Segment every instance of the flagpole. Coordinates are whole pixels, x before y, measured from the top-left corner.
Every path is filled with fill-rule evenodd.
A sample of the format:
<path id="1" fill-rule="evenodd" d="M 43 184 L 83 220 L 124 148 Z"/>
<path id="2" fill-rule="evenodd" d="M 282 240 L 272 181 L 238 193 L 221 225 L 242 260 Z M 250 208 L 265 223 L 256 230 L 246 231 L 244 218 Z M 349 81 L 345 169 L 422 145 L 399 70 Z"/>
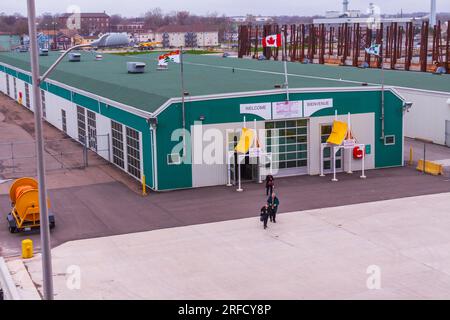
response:
<path id="1" fill-rule="evenodd" d="M 289 93 L 288 75 L 287 68 L 287 55 L 285 42 L 287 42 L 286 31 L 284 26 L 282 29 L 282 51 L 283 51 L 282 55 L 284 62 L 284 66 L 285 82 L 284 87 L 285 85 L 287 101 L 289 101 L 290 100 Z"/>
<path id="2" fill-rule="evenodd" d="M 183 157 L 185 160 L 186 156 L 186 132 L 185 134 L 186 128 L 185 107 L 185 94 L 184 73 L 183 52 L 183 48 L 181 45 L 180 50 L 180 68 L 181 84 L 182 94 L 181 92 L 182 110 L 182 117 L 183 137 Z"/>

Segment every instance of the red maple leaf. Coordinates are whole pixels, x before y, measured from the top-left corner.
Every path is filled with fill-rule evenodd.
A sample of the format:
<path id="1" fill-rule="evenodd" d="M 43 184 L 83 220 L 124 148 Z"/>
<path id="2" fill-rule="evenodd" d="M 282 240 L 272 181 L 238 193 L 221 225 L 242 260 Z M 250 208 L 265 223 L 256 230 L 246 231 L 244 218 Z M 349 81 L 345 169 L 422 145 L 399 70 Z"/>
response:
<path id="1" fill-rule="evenodd" d="M 271 36 L 268 40 L 267 38 L 267 44 L 272 45 L 276 44 L 275 43 L 275 39 Z"/>

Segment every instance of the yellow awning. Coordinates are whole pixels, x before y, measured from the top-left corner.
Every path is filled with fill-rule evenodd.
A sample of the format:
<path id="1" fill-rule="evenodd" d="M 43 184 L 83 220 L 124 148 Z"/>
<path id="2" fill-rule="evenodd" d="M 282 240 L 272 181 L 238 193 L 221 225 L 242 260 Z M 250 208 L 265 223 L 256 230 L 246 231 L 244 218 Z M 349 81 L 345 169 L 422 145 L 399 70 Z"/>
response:
<path id="1" fill-rule="evenodd" d="M 254 132 L 252 129 L 244 128 L 243 127 L 241 136 L 239 141 L 236 147 L 235 146 L 235 151 L 240 152 L 238 153 L 246 154 L 249 150 L 253 143 L 254 137 Z"/>
<path id="2" fill-rule="evenodd" d="M 337 145 L 341 145 L 346 137 L 347 135 L 348 128 L 347 123 L 335 120 L 333 123 L 332 131 L 330 135 L 327 140 L 327 143 Z"/>

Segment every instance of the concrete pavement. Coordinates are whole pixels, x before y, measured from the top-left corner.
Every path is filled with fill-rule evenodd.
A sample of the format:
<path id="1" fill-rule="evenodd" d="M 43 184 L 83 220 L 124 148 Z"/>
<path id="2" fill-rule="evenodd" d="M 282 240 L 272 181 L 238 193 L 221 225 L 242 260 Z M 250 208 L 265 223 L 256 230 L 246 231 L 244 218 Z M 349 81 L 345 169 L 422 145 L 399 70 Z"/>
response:
<path id="1" fill-rule="evenodd" d="M 53 249 L 53 265 L 56 299 L 354 299 L 450 299 L 450 293 L 450 193 L 424 196 L 289 213 L 279 216 L 277 224 L 270 224 L 268 230 L 263 230 L 257 217 L 102 238 L 69 242 Z M 40 257 L 24 262 L 34 282 L 41 284 Z M 370 266 L 379 270 L 380 289 L 369 290 L 367 283 L 370 276 L 367 272 Z M 80 280 L 80 289 L 68 289 L 67 282 L 73 287 Z M 79 270 L 80 277 L 74 278 L 74 270 Z"/>
<path id="2" fill-rule="evenodd" d="M 136 194 L 121 183 L 115 182 L 49 190 L 49 194 L 56 217 L 56 228 L 51 232 L 52 246 L 56 246 L 68 241 L 146 231 L 167 228 L 252 217 L 258 215 L 259 210 L 266 200 L 263 185 L 252 183 L 244 184 L 244 193 L 236 192 L 235 187 L 220 186 L 160 193 L 151 193 L 146 197 Z M 450 192 L 450 182 L 448 178 L 423 175 L 411 167 L 367 171 L 368 179 L 362 180 L 357 173 L 351 175 L 339 174 L 337 183 L 330 182 L 331 177 L 305 176 L 276 179 L 276 190 L 281 201 L 280 213 L 337 206 L 444 192 Z M 39 250 L 39 234 L 9 234 L 5 219 L 0 219 L 0 255 L 7 256 L 20 254 L 20 241 L 25 238 L 31 238 L 35 243 L 35 248 Z M 7 213 L 10 208 L 10 202 L 7 196 L 0 196 L 0 212 Z"/>

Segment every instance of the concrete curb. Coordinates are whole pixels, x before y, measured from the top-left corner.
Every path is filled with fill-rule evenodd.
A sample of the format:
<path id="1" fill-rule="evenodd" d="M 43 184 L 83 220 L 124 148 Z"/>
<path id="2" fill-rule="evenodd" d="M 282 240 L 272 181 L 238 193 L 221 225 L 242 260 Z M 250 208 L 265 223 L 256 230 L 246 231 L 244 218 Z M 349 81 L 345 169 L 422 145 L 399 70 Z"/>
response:
<path id="1" fill-rule="evenodd" d="M 19 300 L 42 300 L 41 296 L 38 291 L 35 284 L 32 280 L 30 275 L 23 262 L 21 259 L 14 259 L 6 262 L 6 265 L 9 270 L 14 286 L 19 296 Z"/>
<path id="2" fill-rule="evenodd" d="M 5 262 L 4 258 L 0 257 L 0 289 L 2 290 L 3 294 L 3 299 L 6 300 L 21 300 L 21 296 L 20 296 L 6 263 Z"/>

